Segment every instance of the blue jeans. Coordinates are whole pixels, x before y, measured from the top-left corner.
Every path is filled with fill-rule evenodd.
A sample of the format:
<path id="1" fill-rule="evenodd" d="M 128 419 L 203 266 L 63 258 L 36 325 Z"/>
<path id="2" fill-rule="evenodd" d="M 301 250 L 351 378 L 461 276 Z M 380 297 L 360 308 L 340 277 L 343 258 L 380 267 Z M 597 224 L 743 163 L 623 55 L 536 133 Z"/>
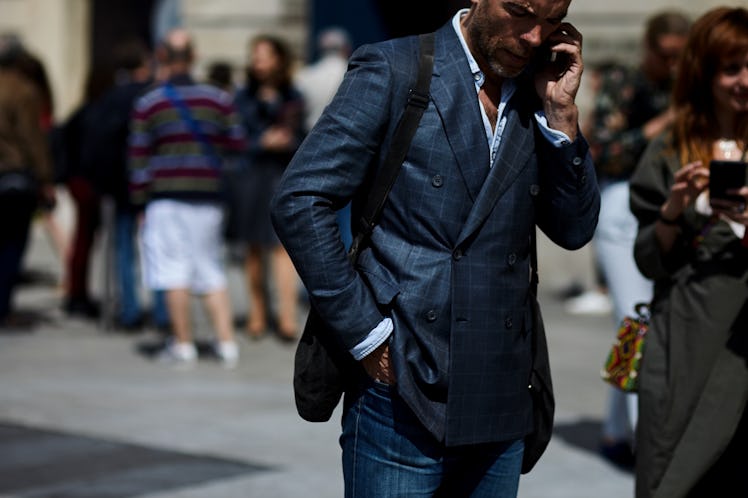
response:
<path id="1" fill-rule="evenodd" d="M 640 302 L 650 302 L 653 292 L 653 283 L 641 274 L 634 259 L 634 246 L 639 223 L 629 208 L 629 183 L 625 181 L 608 181 L 602 180 L 600 185 L 601 195 L 601 207 L 598 223 L 593 240 L 595 253 L 607 284 L 614 311 L 614 326 L 611 330 L 611 340 L 615 335 L 618 325 L 625 316 L 633 314 L 635 305 Z M 603 436 L 616 441 L 630 440 L 636 427 L 638 415 L 636 395 L 622 391 L 614 387 L 609 387 L 609 398 L 606 419 L 603 426 Z"/>
<path id="2" fill-rule="evenodd" d="M 476 498 L 513 498 L 517 496 L 524 446 L 523 440 L 447 448 L 429 433 L 391 387 L 372 381 L 359 392 L 346 394 L 340 441 L 343 452 L 343 469 L 346 498 L 440 497 L 449 498 L 471 497 Z"/>
<path id="3" fill-rule="evenodd" d="M 142 318 L 142 311 L 140 301 L 138 297 L 138 285 L 136 281 L 137 256 L 135 244 L 136 234 L 135 214 L 126 209 L 119 209 L 116 215 L 115 224 L 115 253 L 117 280 L 119 287 L 120 304 L 119 319 L 122 324 L 133 324 Z M 155 291 L 153 295 L 152 312 L 154 324 L 159 327 L 166 327 L 170 324 L 164 291 Z"/>

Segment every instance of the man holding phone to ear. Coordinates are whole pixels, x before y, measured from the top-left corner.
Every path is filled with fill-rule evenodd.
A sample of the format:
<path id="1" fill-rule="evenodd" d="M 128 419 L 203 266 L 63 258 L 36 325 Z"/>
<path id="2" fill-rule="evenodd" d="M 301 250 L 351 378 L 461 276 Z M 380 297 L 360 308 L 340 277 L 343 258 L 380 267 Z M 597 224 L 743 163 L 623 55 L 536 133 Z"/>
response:
<path id="1" fill-rule="evenodd" d="M 534 429 L 530 385 L 532 321 L 529 269 L 536 225 L 554 242 L 567 249 L 578 249 L 590 241 L 597 221 L 600 199 L 586 141 L 579 132 L 575 100 L 583 67 L 581 34 L 565 20 L 571 0 L 472 0 L 469 8 L 460 11 L 435 34 L 433 70 L 426 109 L 371 238 L 360 253 L 355 267 L 349 263 L 336 226 L 336 210 L 353 200 L 353 219 L 358 221 L 362 202 L 383 160 L 418 70 L 418 37 L 401 38 L 359 48 L 351 58 L 348 71 L 334 99 L 301 146 L 281 180 L 273 205 L 275 227 L 297 268 L 316 310 L 345 349 L 361 363 L 365 372 L 345 394 L 342 427 L 343 468 L 346 497 L 425 496 L 515 498 L 523 465 L 524 438 Z M 544 46 L 557 55 L 560 68 L 540 53 Z"/>

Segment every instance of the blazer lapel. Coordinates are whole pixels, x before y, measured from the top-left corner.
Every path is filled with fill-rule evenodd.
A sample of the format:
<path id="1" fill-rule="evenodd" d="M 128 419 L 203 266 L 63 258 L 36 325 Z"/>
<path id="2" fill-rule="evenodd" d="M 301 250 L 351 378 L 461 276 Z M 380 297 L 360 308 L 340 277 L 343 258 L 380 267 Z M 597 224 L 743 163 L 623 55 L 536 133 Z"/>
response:
<path id="1" fill-rule="evenodd" d="M 445 128 L 447 139 L 457 161 L 461 173 L 473 202 L 477 198 L 489 169 L 489 152 L 481 117 L 476 91 L 462 47 L 450 22 L 437 32 L 437 38 L 434 71 L 436 78 L 432 78 L 430 95 Z"/>
<path id="2" fill-rule="evenodd" d="M 526 167 L 534 146 L 533 130 L 531 121 L 533 117 L 526 114 L 522 117 L 512 102 L 521 97 L 521 92 L 517 92 L 509 103 L 507 121 L 495 162 L 482 185 L 480 191 L 466 222 L 458 239 L 458 244 L 464 240 L 481 225 L 490 213 L 498 200 L 506 191 L 520 172 Z"/>

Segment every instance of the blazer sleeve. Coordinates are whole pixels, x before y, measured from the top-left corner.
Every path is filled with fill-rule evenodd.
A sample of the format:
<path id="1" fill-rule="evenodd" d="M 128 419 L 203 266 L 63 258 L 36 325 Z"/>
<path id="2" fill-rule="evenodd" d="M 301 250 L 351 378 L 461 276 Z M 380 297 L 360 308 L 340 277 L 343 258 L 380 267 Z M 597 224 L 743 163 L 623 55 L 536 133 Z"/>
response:
<path id="1" fill-rule="evenodd" d="M 312 304 L 345 346 L 348 350 L 362 341 L 383 318 L 370 291 L 348 260 L 337 222 L 336 211 L 345 206 L 366 182 L 378 158 L 379 150 L 388 126 L 392 81 L 391 66 L 382 48 L 370 45 L 361 47 L 352 55 L 346 75 L 331 103 L 299 148 L 283 175 L 272 202 L 272 218 L 275 229 L 282 243 L 287 250 L 308 292 Z"/>
<path id="2" fill-rule="evenodd" d="M 538 200 L 537 225 L 553 242 L 567 250 L 579 249 L 591 240 L 596 227 L 600 208 L 600 195 L 593 162 L 589 153 L 589 147 L 584 137 L 579 133 L 577 139 L 572 143 L 557 147 L 553 145 L 538 132 L 537 136 L 540 185 L 540 193 Z"/>

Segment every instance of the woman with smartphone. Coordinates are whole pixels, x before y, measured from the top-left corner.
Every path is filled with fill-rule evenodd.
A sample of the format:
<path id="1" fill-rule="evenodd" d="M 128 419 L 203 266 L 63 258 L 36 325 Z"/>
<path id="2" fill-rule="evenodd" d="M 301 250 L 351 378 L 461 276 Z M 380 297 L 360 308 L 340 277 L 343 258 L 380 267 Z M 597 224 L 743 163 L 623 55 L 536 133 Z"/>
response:
<path id="1" fill-rule="evenodd" d="M 748 194 L 744 165 L 748 135 L 748 9 L 721 7 L 708 11 L 694 23 L 680 64 L 671 101 L 677 113 L 673 127 L 650 144 L 631 179 L 631 206 L 639 224 L 635 250 L 636 263 L 644 275 L 655 282 L 650 331 L 646 338 L 639 394 L 639 421 L 636 443 L 636 497 L 748 497 L 744 449 L 748 447 L 748 284 Z M 742 171 L 720 201 L 709 197 L 722 180 L 715 164 L 726 161 L 729 172 Z"/>

